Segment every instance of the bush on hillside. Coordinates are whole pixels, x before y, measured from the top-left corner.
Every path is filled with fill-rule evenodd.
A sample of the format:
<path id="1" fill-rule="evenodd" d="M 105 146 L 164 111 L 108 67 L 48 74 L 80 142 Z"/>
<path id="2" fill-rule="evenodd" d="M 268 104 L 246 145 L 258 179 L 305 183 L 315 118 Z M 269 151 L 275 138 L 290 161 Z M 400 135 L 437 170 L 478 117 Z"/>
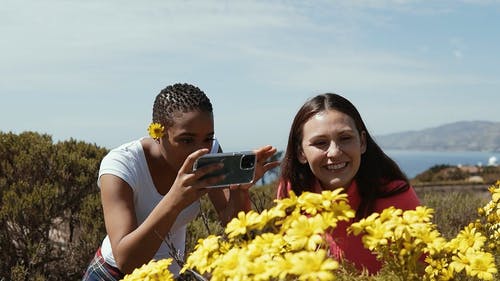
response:
<path id="1" fill-rule="evenodd" d="M 419 174 L 412 179 L 412 183 L 415 185 L 426 184 L 458 184 L 471 183 L 494 184 L 500 177 L 500 166 L 480 166 L 476 165 L 470 166 L 458 166 L 439 164 L 441 165 L 435 165 L 423 172 Z"/>
<path id="2" fill-rule="evenodd" d="M 461 229 L 477 218 L 477 208 L 484 205 L 489 199 L 479 192 L 469 191 L 435 191 L 426 189 L 417 193 L 423 204 L 435 210 L 434 222 L 437 226 L 440 232 L 444 237 L 449 238 L 456 236 Z"/>
<path id="3" fill-rule="evenodd" d="M 32 132 L 17 134 L 0 132 L 0 224 L 3 226 L 0 231 L 0 280 L 50 280 L 73 280 L 80 279 L 90 259 L 94 253 L 105 232 L 96 180 L 100 161 L 107 151 L 95 145 L 73 140 L 54 143 L 49 135 Z"/>

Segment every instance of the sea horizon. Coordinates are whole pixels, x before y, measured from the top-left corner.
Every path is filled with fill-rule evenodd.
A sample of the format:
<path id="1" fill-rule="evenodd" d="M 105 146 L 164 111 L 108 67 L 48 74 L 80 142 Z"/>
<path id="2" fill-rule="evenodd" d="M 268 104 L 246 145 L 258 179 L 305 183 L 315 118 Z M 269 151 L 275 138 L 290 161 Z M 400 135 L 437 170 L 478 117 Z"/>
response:
<path id="1" fill-rule="evenodd" d="M 498 165 L 498 161 L 500 160 L 500 152 L 476 151 L 434 151 L 412 150 L 386 149 L 383 151 L 394 160 L 406 174 L 408 178 L 412 178 L 432 167 L 438 165 L 448 165 L 479 166 Z"/>

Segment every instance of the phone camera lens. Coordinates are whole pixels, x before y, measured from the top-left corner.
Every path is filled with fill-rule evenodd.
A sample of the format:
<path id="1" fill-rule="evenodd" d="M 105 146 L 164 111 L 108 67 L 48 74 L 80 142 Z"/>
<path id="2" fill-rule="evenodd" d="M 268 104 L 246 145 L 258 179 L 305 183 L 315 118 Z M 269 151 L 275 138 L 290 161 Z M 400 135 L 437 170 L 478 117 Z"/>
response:
<path id="1" fill-rule="evenodd" d="M 256 156 L 254 155 L 244 155 L 241 159 L 241 165 L 242 169 L 249 169 L 253 168 L 255 164 Z"/>

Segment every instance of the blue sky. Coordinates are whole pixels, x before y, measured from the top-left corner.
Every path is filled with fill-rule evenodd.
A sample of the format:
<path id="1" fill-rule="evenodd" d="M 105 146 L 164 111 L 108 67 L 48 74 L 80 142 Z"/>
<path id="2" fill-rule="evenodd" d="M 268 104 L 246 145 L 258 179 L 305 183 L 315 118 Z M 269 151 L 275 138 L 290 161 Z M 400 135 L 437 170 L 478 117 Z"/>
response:
<path id="1" fill-rule="evenodd" d="M 308 97 L 325 92 L 334 92 L 344 95 L 358 107 L 371 133 L 375 136 L 394 132 L 423 129 L 461 120 L 481 120 L 500 121 L 498 110 L 500 103 L 500 1 L 320 1 L 69 1 L 44 1 L 0 0 L 0 131 L 17 133 L 28 130 L 51 134 L 55 141 L 73 138 L 110 148 L 145 135 L 151 116 L 151 108 L 155 96 L 163 87 L 176 82 L 187 82 L 199 86 L 211 99 L 214 106 L 216 134 L 226 151 L 251 149 L 268 143 L 285 150 L 291 120 L 297 110 Z"/>

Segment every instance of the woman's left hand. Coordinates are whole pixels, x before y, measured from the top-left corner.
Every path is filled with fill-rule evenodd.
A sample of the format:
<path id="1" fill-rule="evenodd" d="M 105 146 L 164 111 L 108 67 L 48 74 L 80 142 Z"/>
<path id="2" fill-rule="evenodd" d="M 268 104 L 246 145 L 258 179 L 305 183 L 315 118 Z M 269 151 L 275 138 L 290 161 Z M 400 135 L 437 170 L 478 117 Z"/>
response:
<path id="1" fill-rule="evenodd" d="M 253 179 L 251 183 L 247 184 L 231 185 L 229 189 L 248 189 L 260 179 L 261 179 L 264 174 L 268 171 L 280 165 L 280 161 L 274 161 L 268 162 L 269 158 L 273 156 L 277 152 L 276 148 L 270 145 L 261 147 L 255 150 L 254 151 L 256 155 L 255 174 Z"/>

